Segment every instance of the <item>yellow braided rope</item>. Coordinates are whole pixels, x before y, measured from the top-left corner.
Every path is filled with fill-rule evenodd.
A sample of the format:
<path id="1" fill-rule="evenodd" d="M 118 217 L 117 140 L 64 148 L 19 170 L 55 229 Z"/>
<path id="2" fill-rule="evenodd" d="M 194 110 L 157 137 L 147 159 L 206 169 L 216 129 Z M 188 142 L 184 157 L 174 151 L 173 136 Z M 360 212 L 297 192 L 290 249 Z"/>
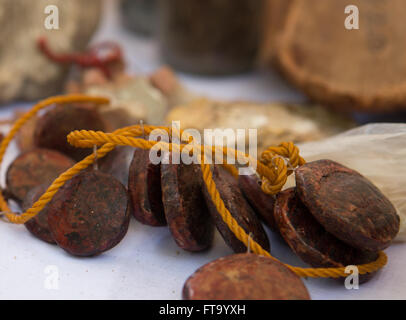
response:
<path id="1" fill-rule="evenodd" d="M 153 130 L 158 129 L 171 133 L 170 129 L 165 127 L 145 126 L 136 125 L 116 130 L 112 133 L 106 133 L 99 131 L 83 130 L 71 132 L 68 136 L 68 140 L 73 146 L 85 148 L 95 146 L 101 146 L 96 154 L 98 158 L 103 157 L 117 145 L 130 146 L 145 149 L 157 147 L 161 150 L 168 151 L 191 152 L 187 144 L 183 144 L 149 141 L 138 137 L 150 134 Z M 292 142 L 284 143 L 277 147 L 271 147 L 264 151 L 259 161 L 256 161 L 258 173 L 263 181 L 262 187 L 263 191 L 269 194 L 276 194 L 281 190 L 287 178 L 296 167 L 305 163 L 304 159 L 300 157 L 298 148 Z M 60 175 L 34 205 L 21 215 L 9 212 L 9 207 L 0 192 L 0 207 L 7 219 L 12 223 L 21 224 L 26 222 L 40 212 L 64 183 L 93 163 L 95 159 L 94 154 L 88 156 Z M 265 250 L 241 228 L 225 206 L 213 179 L 209 164 L 201 162 L 201 167 L 204 181 L 212 200 L 223 220 L 238 239 L 247 246 L 249 241 L 252 252 L 262 255 L 278 261 Z M 15 123 L 13 127 L 0 146 L 0 164 L 1 164 L 5 151 L 10 142 L 21 126 L 39 111 L 47 106 L 54 104 L 79 102 L 108 103 L 108 99 L 78 95 L 66 95 L 47 99 L 39 103 Z M 344 268 L 302 268 L 284 264 L 300 277 L 331 277 L 335 278 L 347 276 Z M 358 266 L 359 274 L 376 272 L 387 264 L 387 255 L 381 250 L 376 261 Z M 251 161 L 255 161 L 239 151 L 222 147 L 223 155 L 231 154 L 236 158 L 243 156 Z M 213 154 L 219 148 L 195 145 L 201 156 L 205 153 Z M 235 175 L 235 167 L 227 164 L 224 166 Z"/>

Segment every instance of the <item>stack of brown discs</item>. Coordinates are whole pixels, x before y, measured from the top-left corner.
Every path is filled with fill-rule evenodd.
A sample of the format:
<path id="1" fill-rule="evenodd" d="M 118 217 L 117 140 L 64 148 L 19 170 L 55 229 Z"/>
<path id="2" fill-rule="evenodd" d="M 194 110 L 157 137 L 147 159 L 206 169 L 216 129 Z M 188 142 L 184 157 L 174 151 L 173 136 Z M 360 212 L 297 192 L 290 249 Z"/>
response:
<path id="1" fill-rule="evenodd" d="M 322 160 L 305 164 L 296 170 L 296 188 L 291 188 L 279 193 L 276 198 L 263 193 L 261 189 L 261 181 L 255 176 L 239 176 L 239 185 L 244 195 L 260 218 L 274 231 L 279 232 L 294 252 L 304 261 L 315 267 L 343 267 L 349 265 L 370 263 L 378 258 L 378 251 L 388 247 L 399 230 L 399 219 L 393 206 L 385 196 L 369 181 L 358 173 L 330 160 Z M 182 296 L 186 299 L 310 299 L 310 297 L 302 281 L 290 270 L 279 262 L 269 258 L 248 254 L 238 254 L 218 259 L 198 269 L 185 283 Z M 224 187 L 217 176 L 216 183 L 223 198 Z M 360 282 L 368 281 L 374 274 L 361 275 Z M 229 180 L 228 186 L 233 185 L 233 181 Z"/>
<path id="2" fill-rule="evenodd" d="M 149 150 L 134 149 L 127 147 L 118 147 L 98 162 L 98 169 L 89 168 L 67 181 L 38 215 L 26 223 L 26 227 L 37 237 L 49 243 L 56 243 L 71 254 L 84 256 L 95 255 L 115 246 L 124 236 L 128 226 L 130 211 L 142 223 L 153 226 L 168 226 L 177 245 L 186 251 L 200 251 L 209 248 L 213 239 L 215 224 L 227 243 L 236 252 L 244 252 L 248 249 L 235 237 L 219 216 L 206 190 L 199 165 L 174 164 L 171 158 L 168 164 L 152 164 Z M 31 123 L 30 131 L 34 138 L 30 143 L 31 149 L 18 156 L 10 166 L 7 173 L 7 191 L 26 211 L 46 191 L 49 186 L 60 174 L 91 153 L 92 149 L 75 149 L 66 142 L 66 136 L 72 131 L 77 129 L 106 130 L 107 126 L 97 110 L 89 106 L 69 105 L 62 105 L 51 109 Z M 237 180 L 219 166 L 213 169 L 214 178 L 228 209 L 243 228 L 248 233 L 266 249 L 269 250 L 269 240 L 258 218 L 239 190 Z M 128 179 L 128 193 L 125 188 Z M 28 133 L 23 131 L 22 138 Z M 22 144 L 26 149 L 28 144 Z"/>
<path id="3" fill-rule="evenodd" d="M 296 187 L 285 190 L 277 195 L 273 211 L 274 199 L 260 192 L 260 186 L 256 184 L 246 184 L 248 177 L 240 177 L 240 184 L 246 196 L 252 203 L 256 203 L 258 211 L 272 229 L 277 229 L 290 247 L 301 259 L 314 267 L 343 267 L 349 265 L 365 264 L 377 260 L 378 252 L 389 246 L 399 230 L 399 218 L 394 207 L 386 197 L 368 180 L 358 173 L 330 160 L 320 160 L 303 165 L 296 170 Z M 264 201 L 263 197 L 268 197 L 268 201 Z"/>
<path id="4" fill-rule="evenodd" d="M 101 165 L 101 170 L 91 170 L 83 171 L 64 184 L 51 201 L 43 209 L 40 213 L 25 224 L 26 228 L 34 235 L 40 239 L 49 243 L 55 243 L 73 255 L 88 256 L 96 255 L 113 247 L 120 242 L 126 233 L 129 225 L 130 211 L 127 192 L 123 184 L 114 177 L 123 180 L 125 176 L 122 171 L 108 164 L 112 162 L 117 163 L 116 158 L 121 158 L 126 149 L 120 149 L 111 153 Z M 68 143 L 66 137 L 71 131 L 79 129 L 98 130 L 106 130 L 108 125 L 101 116 L 96 108 L 88 105 L 58 105 L 30 122 L 18 136 L 18 142 L 23 151 L 9 166 L 6 177 L 7 187 L 7 194 L 21 205 L 23 210 L 30 208 L 40 197 L 60 174 L 72 167 L 75 163 L 91 153 L 92 149 L 80 149 L 71 147 Z M 128 165 L 124 172 L 128 174 Z"/>
<path id="5" fill-rule="evenodd" d="M 154 164 L 148 150 L 135 149 L 130 169 L 128 187 L 136 219 L 142 223 L 153 226 L 163 226 L 167 224 L 176 244 L 184 250 L 195 252 L 207 249 L 212 243 L 215 225 L 228 246 L 237 254 L 218 259 L 202 267 L 189 278 L 184 285 L 183 299 L 310 299 L 309 293 L 300 278 L 280 262 L 271 259 L 248 253 L 248 248 L 233 233 L 220 216 L 203 181 L 200 164 L 177 164 L 169 152 L 162 156 L 162 164 Z M 238 180 L 220 165 L 212 165 L 213 179 L 225 205 L 233 217 L 244 230 L 266 250 L 270 249 L 268 238 L 256 212 L 240 190 Z M 259 195 L 267 208 L 273 208 L 273 203 L 266 202 L 269 198 L 260 190 Z M 253 194 L 259 186 L 256 182 Z M 272 220 L 273 227 L 277 228 Z"/>
<path id="6" fill-rule="evenodd" d="M 169 154 L 165 154 L 166 160 L 163 164 L 152 164 L 149 150 L 136 149 L 130 169 L 128 188 L 134 211 L 135 218 L 142 223 L 153 226 L 163 226 L 167 224 L 177 245 L 186 251 L 199 251 L 207 249 L 212 243 L 215 225 L 228 245 L 236 252 L 245 252 L 247 249 L 243 243 L 237 239 L 222 220 L 212 202 L 202 178 L 202 173 L 199 164 L 176 164 Z M 245 231 L 252 234 L 253 238 L 261 244 L 265 249 L 269 250 L 269 242 L 266 234 L 259 220 L 239 189 L 237 180 L 229 173 L 219 166 L 213 166 L 213 177 L 227 208 Z"/>

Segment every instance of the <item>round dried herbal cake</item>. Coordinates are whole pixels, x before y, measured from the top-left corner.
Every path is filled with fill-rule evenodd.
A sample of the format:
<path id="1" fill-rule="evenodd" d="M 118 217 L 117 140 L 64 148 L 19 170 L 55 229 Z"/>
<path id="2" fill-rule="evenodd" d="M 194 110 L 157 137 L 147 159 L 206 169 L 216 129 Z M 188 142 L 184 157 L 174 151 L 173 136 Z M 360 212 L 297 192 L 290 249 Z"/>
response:
<path id="1" fill-rule="evenodd" d="M 91 256 L 99 254 L 112 248 L 120 242 L 128 230 L 130 215 L 129 203 L 126 189 L 120 182 L 110 175 L 97 171 L 84 171 L 63 184 L 49 204 L 48 213 L 48 222 L 52 236 L 58 245 L 71 254 L 79 256 Z"/>
<path id="2" fill-rule="evenodd" d="M 166 219 L 170 230 L 173 237 L 178 246 L 185 250 L 192 251 L 200 251 L 206 249 L 212 244 L 214 233 L 214 226 L 213 221 L 206 204 L 202 189 L 203 180 L 200 165 L 196 164 L 170 164 L 161 164 L 161 173 L 162 195 Z"/>
<path id="3" fill-rule="evenodd" d="M 37 120 L 36 127 L 34 133 L 34 142 L 37 147 L 52 149 L 56 150 L 69 156 L 77 161 L 81 160 L 92 152 L 92 149 L 86 148 L 76 148 L 70 145 L 67 141 L 67 136 L 71 131 L 78 130 L 86 130 L 105 131 L 106 125 L 96 108 L 91 108 L 87 106 L 71 105 L 57 105 L 56 107 L 48 111 Z"/>
<path id="4" fill-rule="evenodd" d="M 24 199 L 29 191 L 42 183 L 50 185 L 59 175 L 73 166 L 75 162 L 70 158 L 56 151 L 47 149 L 36 148 L 19 155 L 10 165 L 6 174 L 6 178 L 7 190 L 15 200 L 21 203 Z"/>
<path id="5" fill-rule="evenodd" d="M 400 220 L 393 205 L 382 193 L 377 187 L 359 173 L 331 160 L 318 160 L 301 166 L 295 171 L 297 192 L 301 200 L 317 221 L 330 233 L 345 243 L 362 250 L 377 251 L 382 250 L 389 246 L 399 230 Z"/>
<path id="6" fill-rule="evenodd" d="M 133 158 L 134 148 L 127 146 L 118 146 L 104 157 L 98 160 L 98 167 L 100 171 L 105 173 L 110 174 L 120 181 L 124 186 L 128 186 L 129 169 L 131 162 Z"/>
<path id="7" fill-rule="evenodd" d="M 213 180 L 214 181 L 226 208 L 228 209 L 230 213 L 247 234 L 252 234 L 252 238 L 262 246 L 262 248 L 268 251 L 270 250 L 270 246 L 268 238 L 259 219 L 251 207 L 245 199 L 238 185 L 238 181 L 227 171 L 218 165 L 212 166 Z M 205 184 L 203 188 L 207 205 L 214 220 L 216 226 L 225 241 L 227 245 L 237 253 L 247 252 L 246 246 L 239 240 L 236 237 L 223 220 L 216 208 L 207 190 Z"/>
<path id="8" fill-rule="evenodd" d="M 253 254 L 235 254 L 226 257 L 220 258 L 203 266 L 186 280 L 183 290 L 183 298 L 189 300 L 310 300 L 309 294 L 301 279 L 281 263 L 270 258 Z"/>
<path id="9" fill-rule="evenodd" d="M 326 231 L 317 221 L 297 196 L 295 188 L 291 188 L 279 193 L 275 205 L 275 219 L 279 227 L 280 233 L 291 249 L 305 262 L 314 267 L 344 267 L 350 265 L 356 265 L 363 264 L 375 261 L 379 255 L 376 252 L 364 251 L 354 248 L 339 240 L 334 236 Z"/>
<path id="10" fill-rule="evenodd" d="M 266 225 L 272 229 L 272 231 L 278 232 L 278 228 L 276 224 L 273 212 L 274 211 L 275 197 L 267 194 L 262 191 L 261 186 L 261 180 L 255 175 L 241 175 L 238 179 L 239 187 L 251 206 L 260 218 L 264 221 Z"/>
<path id="11" fill-rule="evenodd" d="M 54 240 L 49 227 L 48 220 L 49 202 L 36 216 L 32 218 L 24 224 L 27 229 L 35 236 L 40 239 L 51 244 L 55 244 Z M 46 191 L 48 187 L 48 184 L 42 184 L 30 190 L 27 194 L 23 202 L 22 207 L 24 212 L 30 208 Z"/>
<path id="12" fill-rule="evenodd" d="M 133 153 L 133 158 L 129 169 L 128 186 L 128 190 L 133 209 L 133 214 L 137 220 L 144 224 L 154 226 L 167 226 L 162 199 L 161 180 L 161 164 L 156 165 L 151 162 L 149 156 L 149 150 L 135 149 Z"/>

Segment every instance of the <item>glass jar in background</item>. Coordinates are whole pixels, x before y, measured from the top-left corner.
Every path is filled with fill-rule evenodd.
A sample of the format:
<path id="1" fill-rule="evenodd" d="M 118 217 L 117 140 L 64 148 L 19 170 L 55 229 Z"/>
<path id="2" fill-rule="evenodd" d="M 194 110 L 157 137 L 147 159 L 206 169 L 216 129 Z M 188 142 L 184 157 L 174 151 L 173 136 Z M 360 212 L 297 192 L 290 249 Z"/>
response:
<path id="1" fill-rule="evenodd" d="M 155 32 L 156 22 L 156 0 L 121 0 L 121 9 L 123 21 L 124 26 L 128 29 L 139 34 L 146 36 L 150 36 Z"/>
<path id="2" fill-rule="evenodd" d="M 163 58 L 176 69 L 186 72 L 210 75 L 222 75 L 245 72 L 251 69 L 255 62 L 261 36 L 264 0 L 158 0 L 158 35 Z"/>

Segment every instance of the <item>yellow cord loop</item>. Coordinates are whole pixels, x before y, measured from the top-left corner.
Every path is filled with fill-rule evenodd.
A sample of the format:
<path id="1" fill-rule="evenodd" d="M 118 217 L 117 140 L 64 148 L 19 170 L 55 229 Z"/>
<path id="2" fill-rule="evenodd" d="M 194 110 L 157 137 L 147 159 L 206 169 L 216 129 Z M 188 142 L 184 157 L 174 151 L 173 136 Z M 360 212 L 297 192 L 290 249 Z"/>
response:
<path id="1" fill-rule="evenodd" d="M 261 154 L 260 161 L 262 163 L 271 169 L 274 173 L 273 175 L 267 174 L 264 172 L 260 172 L 261 168 L 258 168 L 258 172 L 262 178 L 262 190 L 266 193 L 272 195 L 277 194 L 285 184 L 288 176 L 292 173 L 295 168 L 305 163 L 305 161 L 299 154 L 299 149 L 291 142 L 283 142 L 277 147 L 271 147 L 267 149 Z M 272 179 L 269 178 L 270 175 Z M 284 162 L 287 161 L 287 164 Z"/>
<path id="2" fill-rule="evenodd" d="M 69 143 L 76 147 L 89 148 L 95 145 L 100 147 L 97 151 L 97 157 L 102 158 L 118 145 L 135 147 L 145 149 L 158 148 L 164 151 L 176 151 L 190 153 L 190 144 L 167 143 L 163 141 L 148 141 L 142 137 L 148 136 L 153 130 L 159 129 L 169 134 L 175 133 L 178 137 L 183 131 L 172 132 L 170 128 L 144 125 L 136 125 L 120 129 L 112 133 L 88 130 L 72 131 L 67 138 Z M 282 189 L 288 176 L 293 172 L 295 168 L 305 163 L 304 159 L 300 157 L 299 150 L 293 143 L 289 142 L 276 147 L 271 147 L 264 151 L 258 161 L 239 151 L 223 147 L 221 151 L 223 155 L 231 155 L 236 159 L 242 156 L 252 164 L 256 160 L 257 172 L 263 180 L 262 190 L 269 194 L 276 194 Z M 33 206 L 24 213 L 20 214 L 11 213 L 9 207 L 0 192 L 0 207 L 8 221 L 17 224 L 23 224 L 40 212 L 62 186 L 75 175 L 94 163 L 95 157 L 94 152 L 59 176 Z M 252 252 L 278 260 L 265 250 L 241 228 L 225 206 L 213 179 L 210 165 L 200 161 L 203 178 L 212 200 L 223 220 L 238 239 L 248 247 L 248 242 Z M 15 123 L 13 127 L 0 146 L 0 165 L 7 147 L 21 126 L 40 110 L 50 105 L 57 104 L 85 102 L 90 102 L 98 104 L 110 103 L 108 99 L 81 95 L 66 95 L 47 99 L 39 103 Z M 331 277 L 335 278 L 347 276 L 344 268 L 302 268 L 284 264 L 300 277 Z M 360 274 L 376 272 L 387 264 L 387 255 L 381 251 L 376 261 L 358 266 Z M 216 156 L 219 147 L 195 145 L 196 149 L 200 154 L 201 160 L 204 155 Z M 224 167 L 236 176 L 236 168 L 230 164 L 225 163 Z"/>

